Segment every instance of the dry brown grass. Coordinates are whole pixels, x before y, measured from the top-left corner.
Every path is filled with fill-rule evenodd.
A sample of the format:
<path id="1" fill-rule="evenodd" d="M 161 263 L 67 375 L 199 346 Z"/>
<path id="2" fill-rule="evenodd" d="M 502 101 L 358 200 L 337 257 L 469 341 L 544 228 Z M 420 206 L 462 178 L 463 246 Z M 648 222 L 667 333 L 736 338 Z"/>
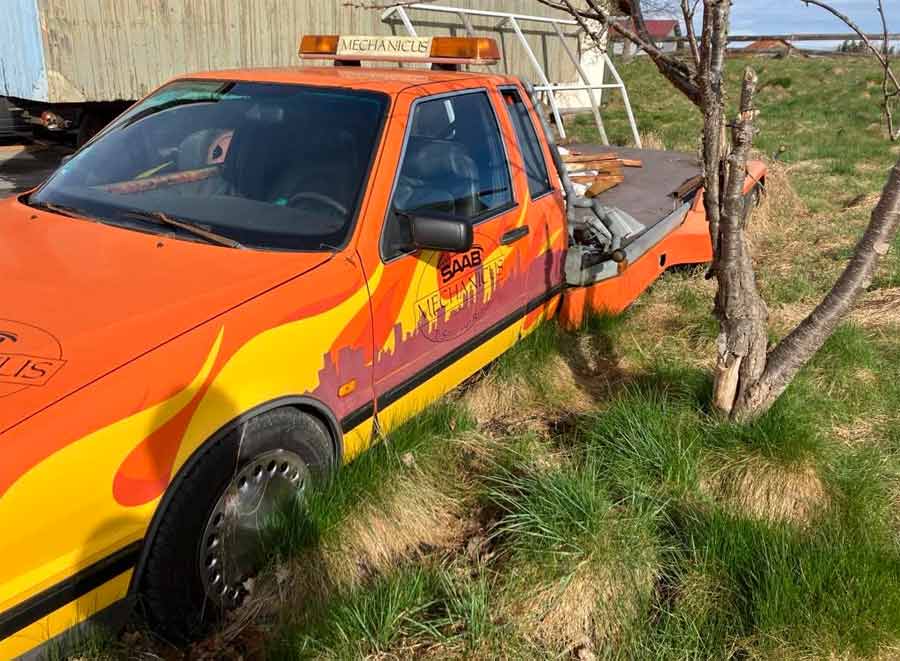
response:
<path id="1" fill-rule="evenodd" d="M 808 215 L 808 211 L 802 200 L 793 188 L 789 178 L 790 168 L 782 163 L 775 161 L 766 161 L 767 171 L 765 193 L 761 196 L 759 205 L 753 213 L 748 228 L 748 233 L 751 238 L 758 238 L 762 235 L 771 233 L 785 227 L 789 227 L 794 224 L 801 218 Z"/>
<path id="2" fill-rule="evenodd" d="M 867 412 L 841 424 L 834 425 L 831 429 L 832 435 L 847 446 L 855 446 L 870 443 L 876 436 L 876 430 L 885 426 L 889 420 L 884 416 L 871 414 Z"/>
<path id="3" fill-rule="evenodd" d="M 553 650 L 562 655 L 589 655 L 596 651 L 614 648 L 628 624 L 638 615 L 653 589 L 655 570 L 649 564 L 635 567 L 609 560 L 599 561 L 589 558 L 580 563 L 572 572 L 556 582 L 539 582 L 503 608 L 509 618 L 520 630 L 524 638 L 543 648 Z"/>
<path id="4" fill-rule="evenodd" d="M 435 476 L 412 465 L 379 499 L 362 504 L 314 549 L 310 549 L 260 576 L 252 585 L 251 596 L 232 616 L 228 626 L 219 636 L 227 640 L 238 636 L 249 625 L 299 613 L 326 602 L 334 593 L 358 586 L 373 575 L 384 574 L 403 561 L 446 552 L 461 545 L 468 525 L 463 504 L 440 487 Z"/>
<path id="5" fill-rule="evenodd" d="M 666 146 L 662 138 L 658 135 L 652 132 L 646 132 L 641 134 L 641 141 L 644 149 L 661 150 L 666 149 Z"/>
<path id="6" fill-rule="evenodd" d="M 830 500 L 824 484 L 815 466 L 807 464 L 793 466 L 772 462 L 758 456 L 751 456 L 735 461 L 730 461 L 716 468 L 700 482 L 701 491 L 735 513 L 759 520 L 777 522 L 787 522 L 805 526 L 812 522 L 818 513 L 828 506 Z"/>
<path id="7" fill-rule="evenodd" d="M 544 436 L 552 433 L 560 419 L 588 412 L 618 384 L 620 376 L 615 364 L 602 356 L 591 344 L 594 338 L 578 337 L 567 356 L 555 354 L 540 368 L 540 375 L 519 374 L 504 376 L 489 374 L 471 385 L 461 399 L 483 432 L 489 434 L 535 433 Z M 541 389 L 534 385 L 538 382 L 545 384 Z"/>
<path id="8" fill-rule="evenodd" d="M 389 495 L 376 503 L 366 503 L 356 511 L 342 524 L 340 535 L 323 550 L 329 574 L 339 585 L 353 585 L 373 574 L 383 573 L 400 560 L 438 549 L 444 549 L 459 544 L 464 529 L 461 503 L 438 486 L 434 477 L 418 471 L 414 477 L 400 480 Z"/>
<path id="9" fill-rule="evenodd" d="M 887 288 L 868 292 L 856 306 L 851 314 L 851 319 L 855 322 L 867 327 L 900 326 L 900 288 Z"/>

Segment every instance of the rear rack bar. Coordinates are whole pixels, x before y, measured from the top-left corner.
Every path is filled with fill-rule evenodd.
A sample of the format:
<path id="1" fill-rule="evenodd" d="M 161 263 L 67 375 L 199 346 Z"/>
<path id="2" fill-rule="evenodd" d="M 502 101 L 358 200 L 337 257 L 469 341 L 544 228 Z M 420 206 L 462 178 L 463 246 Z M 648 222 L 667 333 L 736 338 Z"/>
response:
<path id="1" fill-rule="evenodd" d="M 603 144 L 609 144 L 600 111 L 603 89 L 620 89 L 635 145 L 641 149 L 642 144 L 626 88 L 613 63 L 604 49 L 601 54 L 599 83 L 592 82 L 575 53 L 567 42 L 561 26 L 573 27 L 582 32 L 576 20 L 485 10 L 471 9 L 431 4 L 417 3 L 392 6 L 383 12 L 381 17 L 384 22 L 396 15 L 410 36 L 418 36 L 407 9 L 457 15 L 469 36 L 475 36 L 471 16 L 500 19 L 494 28 L 499 30 L 509 25 L 523 48 L 540 82 L 534 89 L 546 95 L 561 139 L 567 138 L 555 92 L 564 91 L 585 91 L 588 95 L 593 115 Z M 565 53 L 574 66 L 581 83 L 565 84 L 551 82 L 521 29 L 520 22 L 531 22 L 551 25 L 562 44 Z M 607 69 L 614 79 L 614 83 L 603 83 Z"/>

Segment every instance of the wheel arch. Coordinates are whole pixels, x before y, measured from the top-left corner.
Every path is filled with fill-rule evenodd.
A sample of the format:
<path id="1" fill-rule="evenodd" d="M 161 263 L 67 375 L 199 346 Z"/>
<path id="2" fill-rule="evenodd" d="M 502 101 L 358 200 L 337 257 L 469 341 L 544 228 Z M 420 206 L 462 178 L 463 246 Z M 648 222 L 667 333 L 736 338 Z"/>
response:
<path id="1" fill-rule="evenodd" d="M 179 469 L 167 488 L 153 514 L 142 543 L 140 552 L 129 584 L 128 597 L 134 597 L 139 594 L 142 578 L 152 544 L 164 514 L 182 481 L 196 463 L 201 460 L 211 446 L 249 420 L 278 408 L 294 408 L 302 412 L 313 416 L 325 425 L 332 440 L 332 460 L 334 468 L 339 467 L 343 453 L 343 436 L 340 424 L 331 410 L 320 400 L 307 396 L 284 396 L 259 405 L 239 415 L 225 424 L 198 446 Z"/>

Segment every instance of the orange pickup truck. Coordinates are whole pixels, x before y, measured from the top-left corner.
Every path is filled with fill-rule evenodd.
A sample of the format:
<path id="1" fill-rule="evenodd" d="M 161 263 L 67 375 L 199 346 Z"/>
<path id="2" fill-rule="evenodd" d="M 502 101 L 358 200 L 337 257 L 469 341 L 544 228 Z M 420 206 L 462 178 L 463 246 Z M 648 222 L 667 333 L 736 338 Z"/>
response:
<path id="1" fill-rule="evenodd" d="M 32 192 L 0 202 L 0 627 L 0 659 L 37 654 L 91 618 L 139 602 L 150 624 L 172 639 L 187 639 L 246 596 L 247 579 L 257 570 L 254 544 L 269 513 L 325 474 L 350 460 L 552 317 L 576 325 L 587 310 L 625 308 L 668 267 L 711 258 L 701 191 L 671 195 L 698 167 L 687 155 L 641 151 L 644 166 L 617 188 L 590 200 L 576 195 L 526 85 L 512 77 L 455 71 L 459 64 L 496 61 L 497 45 L 486 39 L 351 39 L 305 38 L 301 54 L 353 65 L 375 57 L 429 62 L 431 69 L 330 66 L 216 72 L 177 77 L 131 107 Z M 764 178 L 762 166 L 754 164 L 746 191 Z"/>

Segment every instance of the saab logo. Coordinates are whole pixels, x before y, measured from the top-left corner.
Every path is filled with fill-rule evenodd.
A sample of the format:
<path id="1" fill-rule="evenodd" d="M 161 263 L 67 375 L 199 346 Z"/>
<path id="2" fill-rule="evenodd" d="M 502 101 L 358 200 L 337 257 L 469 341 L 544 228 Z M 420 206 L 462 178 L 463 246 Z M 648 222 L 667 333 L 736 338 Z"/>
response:
<path id="1" fill-rule="evenodd" d="M 7 320 L 0 320 L 0 397 L 10 395 L 30 387 L 39 387 L 45 385 L 64 365 L 61 346 L 58 340 L 46 331 L 24 323 Z"/>
<path id="2" fill-rule="evenodd" d="M 442 284 L 447 284 L 454 276 L 470 269 L 482 266 L 482 251 L 480 246 L 475 246 L 472 250 L 462 256 L 456 255 L 449 255 L 449 263 L 446 256 L 441 260 L 440 269 Z"/>
<path id="3" fill-rule="evenodd" d="M 432 267 L 424 271 L 417 287 L 416 303 L 418 320 L 417 325 L 424 338 L 433 342 L 445 342 L 462 336 L 480 319 L 485 315 L 494 301 L 494 295 L 503 277 L 504 257 L 496 254 L 497 246 L 492 237 L 476 232 L 476 243 L 467 253 L 434 253 L 428 257 Z"/>

